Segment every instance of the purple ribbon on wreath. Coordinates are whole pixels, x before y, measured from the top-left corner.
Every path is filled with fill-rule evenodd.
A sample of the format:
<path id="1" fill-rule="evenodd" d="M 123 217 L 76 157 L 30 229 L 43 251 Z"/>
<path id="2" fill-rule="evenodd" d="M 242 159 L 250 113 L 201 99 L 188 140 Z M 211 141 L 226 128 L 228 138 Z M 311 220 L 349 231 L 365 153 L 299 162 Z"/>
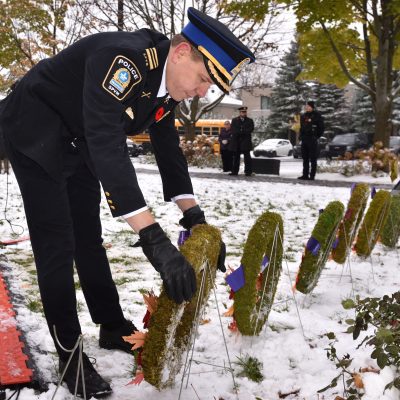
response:
<path id="1" fill-rule="evenodd" d="M 352 194 L 357 185 L 356 183 L 352 183 L 351 188 L 351 194 Z"/>
<path id="2" fill-rule="evenodd" d="M 308 250 L 315 256 L 317 255 L 319 251 L 321 246 L 318 240 L 313 237 L 310 237 L 307 243 L 306 248 Z"/>
<path id="3" fill-rule="evenodd" d="M 375 196 L 377 192 L 376 188 L 377 187 L 373 186 L 371 192 L 371 198 L 372 200 Z"/>
<path id="4" fill-rule="evenodd" d="M 269 259 L 267 255 L 266 254 L 263 258 L 261 265 L 261 273 L 263 273 L 265 269 L 266 269 L 269 264 Z"/>
<path id="5" fill-rule="evenodd" d="M 233 291 L 235 292 L 242 288 L 243 287 L 245 283 L 245 279 L 244 274 L 243 265 L 240 265 L 239 267 L 225 278 L 226 281 Z"/>
<path id="6" fill-rule="evenodd" d="M 338 247 L 339 242 L 339 238 L 337 236 L 333 242 L 332 247 L 332 249 L 336 249 L 337 245 Z"/>
<path id="7" fill-rule="evenodd" d="M 324 211 L 324 209 L 319 209 L 319 215 L 321 215 Z"/>
<path id="8" fill-rule="evenodd" d="M 186 240 L 190 237 L 191 233 L 191 232 L 187 230 L 182 230 L 184 231 L 180 231 L 179 234 L 178 240 L 177 242 L 178 246 L 182 246 Z"/>

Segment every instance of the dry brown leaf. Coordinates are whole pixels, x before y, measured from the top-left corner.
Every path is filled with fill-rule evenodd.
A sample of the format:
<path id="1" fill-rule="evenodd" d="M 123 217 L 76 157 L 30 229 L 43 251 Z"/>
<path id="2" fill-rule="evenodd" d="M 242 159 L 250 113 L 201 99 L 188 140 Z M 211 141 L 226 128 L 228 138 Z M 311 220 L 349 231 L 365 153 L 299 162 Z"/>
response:
<path id="1" fill-rule="evenodd" d="M 353 378 L 355 386 L 359 389 L 364 388 L 363 380 L 361 375 L 357 373 L 355 373 L 354 375 L 353 373 Z"/>
<path id="2" fill-rule="evenodd" d="M 232 305 L 223 315 L 223 316 L 228 317 L 229 317 L 233 316 L 234 312 L 234 305 Z"/>
<path id="3" fill-rule="evenodd" d="M 334 400 L 346 400 L 344 398 L 340 396 L 336 396 Z"/>
<path id="4" fill-rule="evenodd" d="M 204 325 L 210 323 L 211 319 L 209 318 L 207 319 L 203 319 L 200 321 L 200 325 Z"/>
<path id="5" fill-rule="evenodd" d="M 143 293 L 143 298 L 148 310 L 150 314 L 152 314 L 156 311 L 157 307 L 157 305 L 158 297 L 153 294 L 155 293 L 149 292 L 148 295 L 144 294 Z"/>
<path id="6" fill-rule="evenodd" d="M 123 340 L 133 345 L 132 350 L 135 350 L 141 347 L 143 347 L 146 337 L 147 334 L 144 332 L 137 331 L 132 334 L 133 335 L 128 336 L 124 336 L 121 338 L 125 339 Z"/>

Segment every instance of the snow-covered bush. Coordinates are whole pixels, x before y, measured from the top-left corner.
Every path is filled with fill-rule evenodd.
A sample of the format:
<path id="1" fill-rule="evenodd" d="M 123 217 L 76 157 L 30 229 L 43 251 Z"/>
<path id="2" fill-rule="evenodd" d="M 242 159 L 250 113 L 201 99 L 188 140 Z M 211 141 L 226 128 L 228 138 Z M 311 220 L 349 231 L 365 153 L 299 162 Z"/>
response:
<path id="1" fill-rule="evenodd" d="M 212 167 L 217 168 L 220 166 L 221 160 L 219 154 L 215 151 L 218 145 L 218 137 L 212 137 L 202 134 L 204 135 L 197 135 L 194 141 L 189 141 L 184 138 L 181 138 L 180 142 L 180 146 L 186 158 L 189 165 L 200 167 Z"/>

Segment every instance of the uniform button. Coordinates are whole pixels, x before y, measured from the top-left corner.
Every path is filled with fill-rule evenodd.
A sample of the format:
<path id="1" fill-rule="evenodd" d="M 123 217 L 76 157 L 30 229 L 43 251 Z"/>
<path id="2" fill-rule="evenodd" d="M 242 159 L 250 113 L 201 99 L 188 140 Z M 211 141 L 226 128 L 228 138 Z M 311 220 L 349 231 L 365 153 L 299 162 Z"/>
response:
<path id="1" fill-rule="evenodd" d="M 113 204 L 113 201 L 111 200 L 107 200 L 109 204 Z"/>
<path id="2" fill-rule="evenodd" d="M 105 194 L 108 198 L 110 195 L 110 193 L 109 192 L 105 192 Z"/>
<path id="3" fill-rule="evenodd" d="M 110 208 L 113 210 L 115 210 L 115 207 L 111 205 Z"/>

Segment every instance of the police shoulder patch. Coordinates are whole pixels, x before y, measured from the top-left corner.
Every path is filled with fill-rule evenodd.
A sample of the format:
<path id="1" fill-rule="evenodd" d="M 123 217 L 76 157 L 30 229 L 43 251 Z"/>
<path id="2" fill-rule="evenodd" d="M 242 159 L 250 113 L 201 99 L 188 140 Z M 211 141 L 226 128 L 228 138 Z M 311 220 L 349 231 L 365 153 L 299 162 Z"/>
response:
<path id="1" fill-rule="evenodd" d="M 119 100 L 123 100 L 127 96 L 134 86 L 138 84 L 142 79 L 142 77 L 139 70 L 133 62 L 125 56 L 119 55 L 114 59 L 102 84 L 103 88 L 112 95 Z"/>

